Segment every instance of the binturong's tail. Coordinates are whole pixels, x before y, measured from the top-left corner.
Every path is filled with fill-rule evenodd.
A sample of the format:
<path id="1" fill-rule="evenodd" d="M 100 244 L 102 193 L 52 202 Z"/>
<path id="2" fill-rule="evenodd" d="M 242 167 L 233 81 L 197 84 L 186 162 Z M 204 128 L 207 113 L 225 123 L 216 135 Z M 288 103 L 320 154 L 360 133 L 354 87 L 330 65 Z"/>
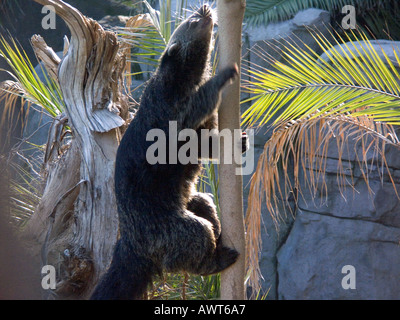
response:
<path id="1" fill-rule="evenodd" d="M 124 242 L 120 239 L 117 243 L 115 248 L 112 262 L 108 270 L 100 280 L 92 294 L 90 300 L 122 300 L 141 299 L 146 291 L 148 286 L 152 282 L 153 268 L 153 263 L 149 260 L 138 256 L 130 250 L 129 246 L 124 244 Z"/>

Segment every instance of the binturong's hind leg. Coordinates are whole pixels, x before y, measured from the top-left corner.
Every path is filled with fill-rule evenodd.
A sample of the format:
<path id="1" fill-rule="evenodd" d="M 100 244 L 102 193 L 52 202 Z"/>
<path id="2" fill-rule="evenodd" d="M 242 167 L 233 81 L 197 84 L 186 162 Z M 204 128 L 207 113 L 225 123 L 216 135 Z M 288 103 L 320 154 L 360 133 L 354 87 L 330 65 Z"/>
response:
<path id="1" fill-rule="evenodd" d="M 205 219 L 211 222 L 213 227 L 215 238 L 217 240 L 219 239 L 221 231 L 221 227 L 215 204 L 214 203 L 212 194 L 206 193 L 202 193 L 198 192 L 193 194 L 190 200 L 187 205 L 187 209 L 192 212 L 197 216 Z"/>
<path id="2" fill-rule="evenodd" d="M 209 275 L 213 274 L 218 273 L 229 267 L 231 265 L 238 259 L 239 253 L 234 249 L 228 247 L 222 246 L 222 242 L 218 239 L 216 247 L 212 255 L 204 259 L 201 263 L 202 267 L 200 272 L 197 272 L 201 275 Z"/>
<path id="3" fill-rule="evenodd" d="M 177 219 L 169 219 L 168 223 L 172 223 L 170 227 L 164 229 L 170 233 L 170 230 L 175 230 L 175 237 L 171 240 L 167 249 L 164 255 L 164 267 L 166 271 L 171 272 L 187 271 L 194 274 L 207 275 L 217 273 L 228 267 L 236 261 L 239 254 L 236 250 L 222 246 L 221 241 L 215 237 L 215 231 L 212 223 L 204 218 L 200 217 L 189 211 L 185 211 L 182 215 L 173 216 Z"/>

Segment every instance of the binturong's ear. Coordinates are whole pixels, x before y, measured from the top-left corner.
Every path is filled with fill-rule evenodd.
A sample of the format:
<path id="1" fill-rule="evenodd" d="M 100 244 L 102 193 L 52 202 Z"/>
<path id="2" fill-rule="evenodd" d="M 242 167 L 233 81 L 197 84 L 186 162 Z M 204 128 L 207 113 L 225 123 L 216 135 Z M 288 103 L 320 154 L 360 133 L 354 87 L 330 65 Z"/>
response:
<path id="1" fill-rule="evenodd" d="M 167 54 L 170 56 L 174 55 L 179 50 L 180 46 L 178 43 L 173 43 L 171 44 L 170 44 L 167 50 Z"/>

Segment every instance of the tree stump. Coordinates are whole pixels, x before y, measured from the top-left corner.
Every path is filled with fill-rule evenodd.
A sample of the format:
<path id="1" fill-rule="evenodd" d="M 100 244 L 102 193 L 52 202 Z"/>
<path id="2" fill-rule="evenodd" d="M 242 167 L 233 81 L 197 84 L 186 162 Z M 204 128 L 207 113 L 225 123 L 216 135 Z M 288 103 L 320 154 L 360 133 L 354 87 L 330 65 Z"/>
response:
<path id="1" fill-rule="evenodd" d="M 118 220 L 114 192 L 114 162 L 120 138 L 128 116 L 128 97 L 122 94 L 124 83 L 122 75 L 125 65 L 125 58 L 115 34 L 105 30 L 95 21 L 82 15 L 78 10 L 60 0 L 33 0 L 40 4 L 52 6 L 57 14 L 65 21 L 71 32 L 71 40 L 65 42 L 66 46 L 63 58 L 58 60 L 52 49 L 48 47 L 41 37 L 33 36 L 32 42 L 38 57 L 43 61 L 50 76 L 58 80 L 65 105 L 65 113 L 57 118 L 51 130 L 45 160 L 47 178 L 43 196 L 38 207 L 28 223 L 24 233 L 25 237 L 30 240 L 31 248 L 41 255 L 42 265 L 54 265 L 57 275 L 57 285 L 52 296 L 58 299 L 72 298 L 79 299 L 88 297 L 99 278 L 110 262 L 113 250 L 118 234 Z M 60 149 L 62 133 L 66 125 L 70 128 L 72 137 L 68 146 Z"/>

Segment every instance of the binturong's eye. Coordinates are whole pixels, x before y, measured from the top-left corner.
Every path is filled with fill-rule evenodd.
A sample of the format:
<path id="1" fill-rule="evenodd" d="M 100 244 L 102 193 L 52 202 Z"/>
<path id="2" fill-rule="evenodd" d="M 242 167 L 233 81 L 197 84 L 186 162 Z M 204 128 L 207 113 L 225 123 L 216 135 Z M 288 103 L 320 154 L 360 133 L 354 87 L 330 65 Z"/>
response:
<path id="1" fill-rule="evenodd" d="M 195 25 L 202 19 L 200 18 L 194 17 L 190 19 L 190 25 L 194 24 Z"/>
<path id="2" fill-rule="evenodd" d="M 168 47 L 167 52 L 169 56 L 171 56 L 175 54 L 179 49 L 180 47 L 178 43 L 173 43 Z"/>

